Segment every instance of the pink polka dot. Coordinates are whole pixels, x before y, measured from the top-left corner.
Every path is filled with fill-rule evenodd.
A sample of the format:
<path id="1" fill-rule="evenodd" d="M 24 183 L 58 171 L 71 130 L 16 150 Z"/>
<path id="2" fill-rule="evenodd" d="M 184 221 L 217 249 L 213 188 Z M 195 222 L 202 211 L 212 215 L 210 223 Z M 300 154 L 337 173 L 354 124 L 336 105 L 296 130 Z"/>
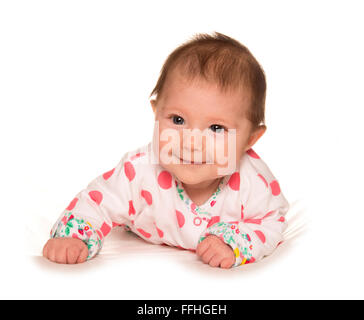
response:
<path id="1" fill-rule="evenodd" d="M 220 217 L 218 216 L 213 216 L 209 221 L 207 227 L 207 228 L 220 221 Z"/>
<path id="2" fill-rule="evenodd" d="M 240 176 L 239 172 L 236 172 L 232 174 L 228 182 L 229 185 L 231 189 L 236 191 L 239 190 L 240 186 Z"/>
<path id="3" fill-rule="evenodd" d="M 141 196 L 145 199 L 148 205 L 151 205 L 152 203 L 152 196 L 150 192 L 146 190 L 142 190 L 141 192 Z"/>
<path id="4" fill-rule="evenodd" d="M 142 152 L 143 153 L 138 153 L 132 156 L 130 159 L 133 160 L 146 154 Z"/>
<path id="5" fill-rule="evenodd" d="M 120 223 L 112 222 L 112 227 L 122 226 L 121 225 Z"/>
<path id="6" fill-rule="evenodd" d="M 129 180 L 130 181 L 132 181 L 134 179 L 135 175 L 135 170 L 133 164 L 130 162 L 128 161 L 124 163 L 124 170 L 125 174 Z"/>
<path id="7" fill-rule="evenodd" d="M 101 192 L 94 190 L 88 193 L 90 197 L 93 201 L 99 205 L 100 205 L 101 202 L 103 198 L 103 196 Z"/>
<path id="8" fill-rule="evenodd" d="M 210 204 L 211 208 L 212 207 L 215 205 L 216 201 L 214 199 Z"/>
<path id="9" fill-rule="evenodd" d="M 284 222 L 285 220 L 286 219 L 282 216 L 277 220 L 280 222 Z"/>
<path id="10" fill-rule="evenodd" d="M 263 181 L 266 186 L 267 188 L 268 186 L 268 184 L 265 178 L 260 174 L 258 174 L 258 177 Z"/>
<path id="11" fill-rule="evenodd" d="M 149 238 L 151 237 L 151 234 L 140 228 L 139 228 L 136 230 L 144 236 L 144 237 Z"/>
<path id="12" fill-rule="evenodd" d="M 102 231 L 103 236 L 105 236 L 110 232 L 111 228 L 108 224 L 104 223 L 103 223 L 100 229 L 101 233 Z"/>
<path id="13" fill-rule="evenodd" d="M 245 219 L 244 222 L 247 223 L 259 224 L 260 226 L 261 222 L 261 219 Z"/>
<path id="14" fill-rule="evenodd" d="M 130 216 L 135 214 L 136 212 L 134 208 L 132 200 L 129 200 L 129 212 L 128 210 L 129 216 Z"/>
<path id="15" fill-rule="evenodd" d="M 265 243 L 266 239 L 264 234 L 260 231 L 258 230 L 253 231 L 255 232 L 255 233 L 259 238 L 262 242 L 263 243 Z"/>
<path id="16" fill-rule="evenodd" d="M 263 219 L 266 218 L 271 215 L 274 211 L 269 211 L 263 218 Z"/>
<path id="17" fill-rule="evenodd" d="M 172 184 L 172 178 L 171 174 L 167 171 L 162 171 L 158 176 L 158 183 L 160 187 L 164 189 L 168 189 L 171 188 Z"/>
<path id="18" fill-rule="evenodd" d="M 260 158 L 252 148 L 251 148 L 245 152 L 249 155 L 249 156 L 253 158 L 258 159 Z"/>
<path id="19" fill-rule="evenodd" d="M 72 210 L 75 206 L 78 200 L 78 199 L 77 197 L 73 199 L 70 203 L 66 209 L 67 210 Z"/>
<path id="20" fill-rule="evenodd" d="M 155 227 L 160 238 L 162 238 L 164 234 L 162 230 L 160 230 L 155 224 Z"/>
<path id="21" fill-rule="evenodd" d="M 244 217 L 244 212 L 243 214 L 244 207 L 242 203 L 241 208 L 241 218 L 243 221 Z"/>
<path id="22" fill-rule="evenodd" d="M 115 170 L 115 168 L 113 168 L 113 169 L 109 171 L 104 173 L 103 176 L 103 177 L 105 180 L 109 179 L 114 172 Z"/>
<path id="23" fill-rule="evenodd" d="M 275 196 L 279 195 L 281 191 L 280 188 L 279 184 L 277 180 L 275 180 L 271 182 L 270 185 L 272 192 L 273 195 Z"/>
<path id="24" fill-rule="evenodd" d="M 180 211 L 176 210 L 176 215 L 178 224 L 181 229 L 184 226 L 185 222 L 185 218 L 184 216 Z"/>

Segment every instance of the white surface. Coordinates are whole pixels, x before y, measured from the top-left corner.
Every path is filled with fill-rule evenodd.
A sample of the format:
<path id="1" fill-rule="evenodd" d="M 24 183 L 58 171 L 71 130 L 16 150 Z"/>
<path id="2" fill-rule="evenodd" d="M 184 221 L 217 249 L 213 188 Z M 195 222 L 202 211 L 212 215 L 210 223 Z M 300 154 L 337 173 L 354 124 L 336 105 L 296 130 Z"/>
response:
<path id="1" fill-rule="evenodd" d="M 309 225 L 304 221 L 303 208 L 299 203 L 295 203 L 287 217 L 290 222 L 290 226 L 287 230 L 287 240 L 270 256 L 258 263 L 228 270 L 213 268 L 203 264 L 194 253 L 170 247 L 150 244 L 132 233 L 127 232 L 120 228 L 114 228 L 108 237 L 100 254 L 86 263 L 77 265 L 63 265 L 52 263 L 39 256 L 39 250 L 43 245 L 45 238 L 46 230 L 51 221 L 40 220 L 31 227 L 29 223 L 26 235 L 28 241 L 27 250 L 29 254 L 26 260 L 32 272 L 41 276 L 42 281 L 37 277 L 29 279 L 27 275 L 23 281 L 38 289 L 34 292 L 30 291 L 23 294 L 39 298 L 54 297 L 84 298 L 153 299 L 247 299 L 253 297 L 260 298 L 262 289 L 254 288 L 264 275 L 273 272 L 277 272 L 277 268 L 284 263 L 292 263 L 290 255 L 294 247 L 305 233 L 305 228 Z M 68 282 L 87 287 L 91 285 L 95 289 L 88 290 L 70 289 Z M 202 286 L 201 290 L 191 290 L 195 285 Z M 268 284 L 279 280 L 268 279 Z M 262 295 L 272 294 L 271 289 Z M 60 288 L 56 289 L 58 281 Z"/>
<path id="2" fill-rule="evenodd" d="M 360 1 L 259 1 L 254 2 L 232 1 L 137 2 L 101 1 L 1 1 L 0 6 L 0 130 L 1 142 L 0 191 L 2 203 L 1 230 L 0 298 L 76 298 L 169 299 L 340 298 L 363 298 L 363 186 L 363 85 L 364 57 L 362 9 Z M 156 83 L 163 61 L 172 50 L 195 33 L 216 31 L 229 35 L 247 45 L 266 71 L 268 84 L 267 101 L 267 132 L 255 147 L 279 181 L 285 196 L 294 205 L 290 217 L 304 221 L 291 224 L 292 229 L 308 226 L 305 232 L 291 234 L 291 240 L 279 247 L 274 255 L 258 263 L 227 271 L 211 268 L 198 261 L 193 253 L 171 248 L 150 245 L 129 234 L 113 231 L 99 257 L 83 265 L 71 266 L 52 264 L 40 257 L 41 250 L 53 222 L 76 193 L 95 177 L 113 167 L 125 152 L 150 141 L 154 118 L 147 98 Z"/>

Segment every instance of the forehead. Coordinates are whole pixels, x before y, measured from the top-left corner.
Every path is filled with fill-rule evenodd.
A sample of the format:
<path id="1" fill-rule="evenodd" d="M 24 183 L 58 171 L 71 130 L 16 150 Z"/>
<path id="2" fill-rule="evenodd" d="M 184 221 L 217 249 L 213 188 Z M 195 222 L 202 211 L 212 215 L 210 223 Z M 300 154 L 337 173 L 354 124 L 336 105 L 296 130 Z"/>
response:
<path id="1" fill-rule="evenodd" d="M 164 109 L 174 108 L 193 109 L 200 112 L 205 111 L 210 114 L 215 114 L 226 117 L 228 116 L 232 117 L 245 116 L 249 107 L 250 99 L 250 92 L 247 90 L 232 90 L 222 91 L 216 83 L 207 81 L 200 78 L 189 79 L 175 72 L 173 72 L 167 77 L 163 91 L 162 105 Z"/>

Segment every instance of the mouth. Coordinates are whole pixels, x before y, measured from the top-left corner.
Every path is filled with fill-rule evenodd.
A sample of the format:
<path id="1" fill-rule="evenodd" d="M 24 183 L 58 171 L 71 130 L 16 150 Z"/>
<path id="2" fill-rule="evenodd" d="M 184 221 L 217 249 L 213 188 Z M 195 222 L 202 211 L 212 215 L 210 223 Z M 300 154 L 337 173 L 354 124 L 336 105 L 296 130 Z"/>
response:
<path id="1" fill-rule="evenodd" d="M 182 164 L 187 164 L 196 165 L 202 165 L 206 163 L 207 162 L 202 162 L 194 161 L 190 160 L 192 161 L 185 160 L 186 162 L 188 163 L 184 163 L 182 162 L 184 162 L 184 159 L 179 158 L 180 162 L 181 160 Z"/>

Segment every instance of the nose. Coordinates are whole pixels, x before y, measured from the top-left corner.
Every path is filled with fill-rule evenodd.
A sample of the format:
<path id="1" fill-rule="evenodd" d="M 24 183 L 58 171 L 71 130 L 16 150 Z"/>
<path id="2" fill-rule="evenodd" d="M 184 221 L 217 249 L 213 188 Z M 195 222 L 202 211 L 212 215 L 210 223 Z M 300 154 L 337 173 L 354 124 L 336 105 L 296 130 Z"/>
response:
<path id="1" fill-rule="evenodd" d="M 186 160 L 197 161 L 204 161 L 204 151 L 205 147 L 204 136 L 200 129 L 189 129 L 185 130 L 184 129 L 182 140 L 181 138 L 182 144 L 183 156 Z"/>
<path id="2" fill-rule="evenodd" d="M 182 135 L 183 133 L 181 141 L 183 142 L 184 149 L 185 148 L 189 148 L 193 151 L 197 151 L 202 149 L 203 143 L 203 135 L 199 129 L 184 129 Z"/>

